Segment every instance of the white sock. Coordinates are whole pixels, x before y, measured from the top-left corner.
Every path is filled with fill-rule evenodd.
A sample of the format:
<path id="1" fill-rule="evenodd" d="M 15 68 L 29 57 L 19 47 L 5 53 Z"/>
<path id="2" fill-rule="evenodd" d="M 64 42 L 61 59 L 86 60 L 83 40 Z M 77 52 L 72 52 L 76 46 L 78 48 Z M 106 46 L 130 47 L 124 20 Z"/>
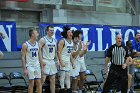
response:
<path id="1" fill-rule="evenodd" d="M 72 91 L 72 93 L 78 93 L 78 91 Z"/>
<path id="2" fill-rule="evenodd" d="M 129 93 L 130 89 L 129 88 L 127 92 Z"/>
<path id="3" fill-rule="evenodd" d="M 65 71 L 61 71 L 60 74 L 60 83 L 61 89 L 64 89 L 64 85 L 65 77 Z"/>
<path id="4" fill-rule="evenodd" d="M 69 89 L 71 84 L 70 79 L 70 72 L 65 72 L 65 81 L 67 89 Z"/>
<path id="5" fill-rule="evenodd" d="M 78 90 L 78 93 L 82 93 L 82 90 Z"/>

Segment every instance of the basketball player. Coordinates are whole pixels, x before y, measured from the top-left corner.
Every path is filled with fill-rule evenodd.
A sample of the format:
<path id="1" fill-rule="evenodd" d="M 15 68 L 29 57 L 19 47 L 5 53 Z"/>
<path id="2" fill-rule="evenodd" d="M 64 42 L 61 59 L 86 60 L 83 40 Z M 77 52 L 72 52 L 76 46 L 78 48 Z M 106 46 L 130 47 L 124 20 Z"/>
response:
<path id="1" fill-rule="evenodd" d="M 72 93 L 77 93 L 77 89 L 78 79 L 79 73 L 78 68 L 79 64 L 77 60 L 77 57 L 78 55 L 73 58 L 72 54 L 71 53 L 71 57 L 72 65 L 73 65 L 71 69 L 72 85 Z M 73 32 L 73 38 L 72 36 L 73 42 L 73 48 L 75 49 L 73 49 L 75 53 L 77 51 L 78 47 L 79 39 L 79 35 L 78 30 L 77 30 Z M 81 43 L 80 42 L 80 44 L 81 44 Z M 79 53 L 78 52 L 78 54 L 79 54 Z"/>
<path id="2" fill-rule="evenodd" d="M 4 34 L 1 32 L 0 33 L 0 38 L 3 39 L 5 38 Z M 2 59 L 4 55 L 1 50 L 0 52 L 0 59 Z"/>
<path id="3" fill-rule="evenodd" d="M 30 39 L 23 44 L 22 49 L 22 61 L 24 73 L 27 77 L 28 75 L 29 80 L 28 93 L 33 93 L 34 81 L 36 82 L 37 87 L 36 91 L 37 89 L 37 93 L 42 93 L 42 89 L 41 78 L 41 69 L 40 64 L 41 66 L 41 60 L 39 63 L 39 46 L 36 40 L 39 34 L 38 33 L 35 29 L 30 29 L 29 31 L 29 35 Z"/>
<path id="4" fill-rule="evenodd" d="M 58 45 L 58 56 L 60 67 L 60 84 L 61 88 L 60 92 L 63 93 L 65 93 L 66 91 L 65 92 L 65 88 L 64 86 L 66 82 L 66 84 L 67 92 L 69 93 L 71 92 L 70 87 L 71 83 L 70 85 L 70 76 L 71 64 L 70 59 L 71 53 L 73 50 L 73 45 L 72 36 L 72 32 L 69 27 L 65 26 L 63 28 L 63 32 L 61 32 L 61 34 L 63 37 L 62 41 L 61 39 Z M 77 52 L 81 49 L 80 48 L 79 46 L 78 51 L 74 52 L 73 53 L 72 55 L 73 57 L 79 53 Z"/>
<path id="5" fill-rule="evenodd" d="M 79 57 L 78 60 L 80 64 L 79 68 L 80 78 L 79 83 L 78 81 L 79 85 L 79 93 L 82 93 L 82 90 L 84 93 L 83 85 L 84 87 L 84 82 L 86 78 L 85 75 L 86 68 L 84 56 L 87 52 L 88 45 L 90 45 L 91 41 L 89 43 L 88 41 L 85 48 L 87 49 L 84 49 L 84 45 L 85 46 L 83 42 L 82 43 L 82 49 L 79 53 Z M 82 41 L 82 33 L 83 32 L 79 31 L 79 40 Z"/>
<path id="6" fill-rule="evenodd" d="M 78 59 L 79 59 L 79 55 L 81 50 L 81 48 L 79 52 L 78 50 L 78 55 L 75 55 L 74 59 L 72 55 L 72 57 L 71 60 L 75 62 L 73 62 L 74 67 L 73 65 L 74 69 L 73 67 L 71 71 L 72 81 L 72 93 L 78 93 L 77 89 L 79 88 L 77 88 L 78 84 L 78 80 L 80 69 L 80 63 Z M 82 33 L 78 30 L 76 30 L 75 32 L 74 30 L 73 37 L 74 51 L 75 53 L 78 49 L 79 44 L 80 45 L 82 49 L 82 43 L 83 42 L 79 41 L 79 34 Z M 88 46 L 89 42 L 88 41 L 86 45 L 85 45 L 83 50 L 86 51 L 87 51 Z M 73 52 L 72 53 L 73 55 Z"/>
<path id="7" fill-rule="evenodd" d="M 44 71 L 42 79 L 42 82 L 43 84 L 46 79 L 46 75 L 49 76 L 50 82 L 50 87 L 51 93 L 55 93 L 55 75 L 57 72 L 57 68 L 54 60 L 56 57 L 56 52 L 57 54 L 56 48 L 57 50 L 56 46 L 57 44 L 56 40 L 52 37 L 54 34 L 54 27 L 52 26 L 47 26 L 46 31 L 45 29 L 46 33 L 46 36 L 42 37 L 39 42 L 40 48 L 41 50 L 39 51 L 43 52 L 39 54 L 42 54 L 43 62 L 42 60 L 43 64 L 44 62 L 43 73 Z"/>

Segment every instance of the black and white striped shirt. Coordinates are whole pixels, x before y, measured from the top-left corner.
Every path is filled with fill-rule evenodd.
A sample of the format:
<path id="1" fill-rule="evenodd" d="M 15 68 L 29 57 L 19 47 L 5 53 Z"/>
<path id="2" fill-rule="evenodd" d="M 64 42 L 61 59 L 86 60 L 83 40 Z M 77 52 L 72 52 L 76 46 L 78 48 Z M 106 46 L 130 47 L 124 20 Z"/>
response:
<path id="1" fill-rule="evenodd" d="M 121 45 L 122 46 L 118 46 L 115 44 L 113 45 L 109 48 L 107 53 L 107 57 L 109 57 L 111 62 L 112 63 L 116 65 L 121 65 L 125 63 L 125 59 L 129 56 L 128 54 L 128 50 L 125 46 Z"/>

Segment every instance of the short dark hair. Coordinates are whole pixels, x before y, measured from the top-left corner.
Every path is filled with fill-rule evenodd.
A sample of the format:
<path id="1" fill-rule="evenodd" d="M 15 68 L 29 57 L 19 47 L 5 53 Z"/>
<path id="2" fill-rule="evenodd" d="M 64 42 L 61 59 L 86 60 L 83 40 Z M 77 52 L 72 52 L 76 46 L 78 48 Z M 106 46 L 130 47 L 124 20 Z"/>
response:
<path id="1" fill-rule="evenodd" d="M 79 37 L 79 34 L 82 34 L 82 31 L 80 30 L 75 30 L 73 33 L 72 39 L 74 39 L 74 37 Z"/>
<path id="2" fill-rule="evenodd" d="M 126 46 L 130 46 L 128 45 L 132 44 L 131 40 L 129 40 L 126 42 Z"/>
<path id="3" fill-rule="evenodd" d="M 135 36 L 138 34 L 140 34 L 140 32 L 136 32 Z"/>
<path id="4" fill-rule="evenodd" d="M 29 37 L 31 37 L 33 33 L 34 29 L 29 29 Z"/>
<path id="5" fill-rule="evenodd" d="M 78 34 L 83 34 L 82 30 L 78 30 Z"/>
<path id="6" fill-rule="evenodd" d="M 63 32 L 61 32 L 61 35 L 64 37 L 62 38 L 67 38 L 67 31 L 71 30 L 70 29 L 66 24 L 64 27 L 63 25 Z"/>
<path id="7" fill-rule="evenodd" d="M 50 26 L 52 25 L 48 26 L 47 26 L 45 30 L 46 32 L 47 30 L 48 32 L 49 28 L 54 28 L 54 26 Z"/>
<path id="8" fill-rule="evenodd" d="M 72 39 L 74 39 L 74 37 L 79 37 L 79 34 L 81 34 L 81 31 L 80 30 L 76 30 L 73 32 L 73 36 Z"/>

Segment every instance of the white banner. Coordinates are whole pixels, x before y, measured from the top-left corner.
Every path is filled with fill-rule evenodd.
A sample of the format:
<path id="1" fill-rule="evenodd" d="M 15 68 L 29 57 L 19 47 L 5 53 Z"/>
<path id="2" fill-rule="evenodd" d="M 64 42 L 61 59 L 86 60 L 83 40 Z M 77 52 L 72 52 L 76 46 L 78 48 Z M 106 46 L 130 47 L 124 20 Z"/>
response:
<path id="1" fill-rule="evenodd" d="M 93 6 L 93 0 L 67 0 L 67 4 L 70 5 L 74 5 L 87 6 Z"/>
<path id="2" fill-rule="evenodd" d="M 116 8 L 120 8 L 124 6 L 124 4 L 125 0 L 97 0 L 97 4 L 96 2 L 97 6 L 113 7 Z"/>
<path id="3" fill-rule="evenodd" d="M 52 5 L 62 4 L 62 0 L 34 0 L 34 3 L 41 4 L 54 4 Z"/>

